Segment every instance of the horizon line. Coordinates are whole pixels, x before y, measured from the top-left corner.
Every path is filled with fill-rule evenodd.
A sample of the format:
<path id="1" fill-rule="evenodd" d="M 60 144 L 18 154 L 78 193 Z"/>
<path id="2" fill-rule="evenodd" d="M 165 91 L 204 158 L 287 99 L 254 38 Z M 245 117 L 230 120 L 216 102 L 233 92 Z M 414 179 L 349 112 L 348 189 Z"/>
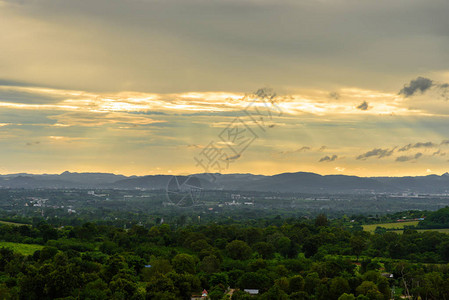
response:
<path id="1" fill-rule="evenodd" d="M 430 173 L 426 175 L 413 175 L 391 176 L 362 176 L 347 174 L 337 174 L 333 173 L 327 174 L 323 174 L 312 172 L 305 171 L 289 172 L 284 172 L 272 174 L 256 174 L 249 172 L 220 173 L 182 173 L 178 174 L 164 173 L 153 174 L 139 175 L 126 175 L 118 173 L 110 172 L 72 172 L 67 170 L 60 173 L 33 173 L 21 172 L 4 174 L 0 174 L 0 176 L 19 176 L 23 175 L 40 176 L 59 176 L 65 173 L 74 174 L 105 174 L 118 176 L 133 177 L 160 176 L 184 176 L 205 175 L 209 174 L 220 175 L 242 175 L 265 176 L 269 177 L 286 174 L 294 174 L 301 173 L 312 174 L 322 176 L 345 176 L 363 178 L 380 178 L 384 177 L 391 178 L 415 177 L 438 176 L 442 176 L 449 173 L 449 171 L 440 174 L 434 173 Z"/>

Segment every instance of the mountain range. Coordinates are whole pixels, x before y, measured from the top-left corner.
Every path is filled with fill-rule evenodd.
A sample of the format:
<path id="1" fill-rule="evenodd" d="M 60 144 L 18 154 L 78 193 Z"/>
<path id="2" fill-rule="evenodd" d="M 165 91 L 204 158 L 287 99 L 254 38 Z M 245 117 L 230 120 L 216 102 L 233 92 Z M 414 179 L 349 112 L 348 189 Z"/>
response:
<path id="1" fill-rule="evenodd" d="M 253 191 L 299 193 L 384 193 L 430 193 L 434 194 L 449 193 L 449 173 L 439 175 L 396 177 L 362 177 L 343 175 L 322 175 L 304 172 L 297 172 L 272 175 L 234 174 L 195 174 L 190 176 L 195 178 L 196 185 L 204 189 L 213 190 Z M 0 188 L 77 188 L 96 189 L 100 188 L 107 189 L 152 189 L 157 190 L 166 189 L 173 175 L 126 176 L 107 173 L 74 173 L 66 171 L 60 174 L 45 174 L 39 175 L 22 173 L 18 174 L 0 175 Z M 189 176 L 176 176 L 181 185 Z"/>

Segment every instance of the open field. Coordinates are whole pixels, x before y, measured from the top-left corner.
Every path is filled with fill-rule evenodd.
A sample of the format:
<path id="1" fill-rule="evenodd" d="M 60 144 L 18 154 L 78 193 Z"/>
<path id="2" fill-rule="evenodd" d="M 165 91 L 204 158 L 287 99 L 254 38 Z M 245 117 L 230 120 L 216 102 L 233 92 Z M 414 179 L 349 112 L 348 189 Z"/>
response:
<path id="1" fill-rule="evenodd" d="M 418 232 L 433 231 L 437 231 L 437 232 L 449 234 L 449 228 L 445 228 L 443 229 L 421 229 L 417 230 Z M 402 234 L 403 232 L 403 230 L 394 230 L 391 232 L 399 233 L 397 234 Z"/>
<path id="2" fill-rule="evenodd" d="M 0 224 L 10 225 L 17 226 L 23 226 L 23 225 L 27 226 L 31 226 L 30 224 L 26 224 L 13 222 L 3 221 L 0 220 Z"/>
<path id="3" fill-rule="evenodd" d="M 16 252 L 20 253 L 24 255 L 32 255 L 36 250 L 40 250 L 44 247 L 41 245 L 31 244 L 27 244 L 8 242 L 4 242 L 0 241 L 0 248 L 5 247 L 5 248 L 9 248 Z"/>
<path id="4" fill-rule="evenodd" d="M 414 226 L 418 225 L 419 221 L 406 221 L 402 222 L 388 223 L 375 224 L 363 225 L 363 228 L 365 231 L 374 232 L 377 227 L 382 227 L 388 229 L 403 229 L 405 225 L 406 226 Z"/>

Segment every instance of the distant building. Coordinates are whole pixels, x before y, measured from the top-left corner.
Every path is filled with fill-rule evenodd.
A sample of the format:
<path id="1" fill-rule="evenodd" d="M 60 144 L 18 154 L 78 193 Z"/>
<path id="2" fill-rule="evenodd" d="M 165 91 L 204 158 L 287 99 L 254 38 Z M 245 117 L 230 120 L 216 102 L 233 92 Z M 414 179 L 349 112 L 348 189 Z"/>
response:
<path id="1" fill-rule="evenodd" d="M 225 202 L 226 205 L 231 206 L 238 206 L 242 204 L 238 202 L 237 202 L 234 200 L 231 202 Z"/>
<path id="2" fill-rule="evenodd" d="M 246 292 L 250 294 L 251 295 L 257 295 L 259 294 L 259 290 L 257 289 L 244 289 L 244 292 Z"/>
<path id="3" fill-rule="evenodd" d="M 204 289 L 201 295 L 193 295 L 191 296 L 191 300 L 202 300 L 208 298 L 208 293 L 206 289 Z"/>

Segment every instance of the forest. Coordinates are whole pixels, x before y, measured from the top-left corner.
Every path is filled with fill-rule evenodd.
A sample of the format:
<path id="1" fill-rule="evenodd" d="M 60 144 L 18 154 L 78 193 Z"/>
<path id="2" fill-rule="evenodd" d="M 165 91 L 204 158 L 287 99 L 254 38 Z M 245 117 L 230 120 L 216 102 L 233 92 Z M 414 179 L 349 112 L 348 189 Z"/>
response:
<path id="1" fill-rule="evenodd" d="M 430 224 L 429 228 L 448 224 L 449 207 L 432 213 L 416 227 L 406 228 L 401 232 L 378 228 L 372 233 L 363 230 L 358 222 L 332 219 L 321 214 L 312 219 L 275 217 L 242 221 L 229 220 L 185 225 L 163 223 L 151 226 L 134 225 L 128 229 L 90 222 L 77 226 L 54 226 L 42 220 L 27 224 L 4 222 L 0 227 L 0 241 L 7 245 L 0 249 L 0 299 L 190 299 L 201 298 L 202 292 L 207 292 L 207 299 L 314 299 L 318 300 L 379 299 L 449 299 L 449 235 L 435 231 L 417 229 Z M 37 246 L 35 251 L 24 251 L 20 245 Z"/>

